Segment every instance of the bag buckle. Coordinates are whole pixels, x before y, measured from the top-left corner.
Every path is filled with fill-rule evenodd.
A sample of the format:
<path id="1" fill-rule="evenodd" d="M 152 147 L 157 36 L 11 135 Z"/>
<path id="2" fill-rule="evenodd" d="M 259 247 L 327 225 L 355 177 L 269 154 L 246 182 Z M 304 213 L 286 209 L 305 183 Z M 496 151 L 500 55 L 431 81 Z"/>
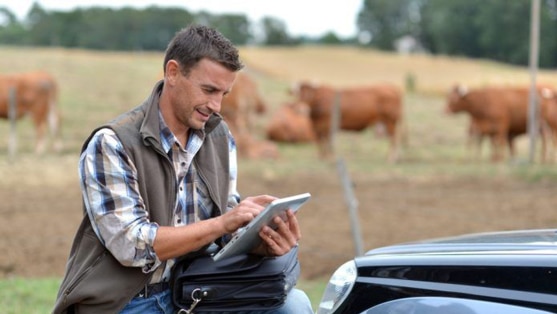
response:
<path id="1" fill-rule="evenodd" d="M 197 305 L 202 299 L 203 297 L 207 295 L 207 292 L 202 290 L 201 288 L 197 288 L 192 291 L 191 296 L 193 302 L 190 306 L 188 310 L 182 309 L 181 308 L 179 312 L 178 310 L 178 314 L 183 314 L 181 313 L 188 314 L 193 314 L 193 311 Z"/>

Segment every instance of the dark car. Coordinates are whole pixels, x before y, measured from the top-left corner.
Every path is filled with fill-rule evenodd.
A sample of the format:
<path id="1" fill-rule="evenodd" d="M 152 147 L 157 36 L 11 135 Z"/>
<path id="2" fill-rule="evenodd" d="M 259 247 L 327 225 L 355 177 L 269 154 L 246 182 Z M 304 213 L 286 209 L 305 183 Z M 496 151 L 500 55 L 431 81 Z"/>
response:
<path id="1" fill-rule="evenodd" d="M 475 234 L 396 245 L 375 249 L 340 266 L 333 274 L 321 300 L 317 314 L 336 313 L 359 314 L 411 314 L 432 313 L 455 314 L 512 314 L 557 313 L 557 230 L 523 230 Z"/>

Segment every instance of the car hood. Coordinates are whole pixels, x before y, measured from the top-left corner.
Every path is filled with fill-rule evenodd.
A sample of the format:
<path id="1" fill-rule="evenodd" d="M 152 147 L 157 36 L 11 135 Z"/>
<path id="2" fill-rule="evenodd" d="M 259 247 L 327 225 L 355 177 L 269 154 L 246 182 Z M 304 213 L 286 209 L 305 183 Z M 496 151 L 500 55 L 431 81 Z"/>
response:
<path id="1" fill-rule="evenodd" d="M 378 248 L 369 251 L 364 255 L 368 256 L 391 255 L 401 255 L 410 254 L 414 255 L 441 254 L 503 254 L 506 252 L 510 254 L 531 254 L 535 252 L 537 254 L 557 254 L 557 229 L 540 229 L 538 230 L 502 231 L 498 232 L 480 233 L 412 242 Z"/>

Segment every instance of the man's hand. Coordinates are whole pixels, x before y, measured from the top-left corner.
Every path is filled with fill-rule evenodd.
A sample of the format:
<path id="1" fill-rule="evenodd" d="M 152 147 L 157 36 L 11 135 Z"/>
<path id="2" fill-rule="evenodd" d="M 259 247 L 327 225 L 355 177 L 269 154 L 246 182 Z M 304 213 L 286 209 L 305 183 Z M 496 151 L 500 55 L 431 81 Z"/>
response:
<path id="1" fill-rule="evenodd" d="M 269 195 L 260 195 L 256 196 L 248 197 L 241 201 L 236 207 L 219 217 L 222 221 L 226 233 L 234 233 L 237 229 L 246 225 L 256 217 L 265 207 L 269 203 L 277 198 Z"/>
<path id="2" fill-rule="evenodd" d="M 259 234 L 263 241 L 261 245 L 257 248 L 255 252 L 262 255 L 273 256 L 280 256 L 289 252 L 293 247 L 297 246 L 298 242 L 301 238 L 301 231 L 296 217 L 292 210 L 286 210 L 286 220 L 284 220 L 278 216 L 274 218 L 273 222 L 277 225 L 277 229 L 274 230 L 267 226 L 262 228 Z"/>

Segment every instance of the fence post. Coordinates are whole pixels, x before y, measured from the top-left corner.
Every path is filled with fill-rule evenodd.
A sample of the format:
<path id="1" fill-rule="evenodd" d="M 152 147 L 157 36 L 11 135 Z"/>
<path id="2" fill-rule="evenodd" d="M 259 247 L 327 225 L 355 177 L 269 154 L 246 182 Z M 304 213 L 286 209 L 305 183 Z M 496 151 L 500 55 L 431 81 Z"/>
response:
<path id="1" fill-rule="evenodd" d="M 361 256 L 364 254 L 363 243 L 360 229 L 358 213 L 358 202 L 353 191 L 353 184 L 347 172 L 345 164 L 343 158 L 337 158 L 337 166 L 338 172 L 341 178 L 342 183 L 344 190 L 345 200 L 348 206 L 350 217 L 351 225 L 351 229 L 353 237 L 354 244 L 356 251 L 356 256 Z"/>
<path id="2" fill-rule="evenodd" d="M 10 122 L 9 143 L 8 152 L 9 150 L 9 157 L 12 162 L 15 158 L 17 148 L 17 132 L 16 127 L 17 111 L 16 94 L 16 90 L 14 86 L 9 89 L 8 106 L 8 117 Z"/>
<path id="3" fill-rule="evenodd" d="M 336 136 L 340 127 L 340 103 L 341 97 L 340 92 L 337 91 L 333 100 L 332 109 L 331 119 L 330 138 L 330 143 L 329 143 L 331 150 L 336 157 L 336 149 L 335 145 L 336 141 Z"/>
<path id="4" fill-rule="evenodd" d="M 539 118 L 539 105 L 537 100 L 536 79 L 539 55 L 539 24 L 540 0 L 532 0 L 531 5 L 531 15 L 529 65 L 531 82 L 529 98 L 528 123 L 528 129 L 530 140 L 529 160 L 532 164 L 535 162 L 536 140 L 538 136 Z"/>

